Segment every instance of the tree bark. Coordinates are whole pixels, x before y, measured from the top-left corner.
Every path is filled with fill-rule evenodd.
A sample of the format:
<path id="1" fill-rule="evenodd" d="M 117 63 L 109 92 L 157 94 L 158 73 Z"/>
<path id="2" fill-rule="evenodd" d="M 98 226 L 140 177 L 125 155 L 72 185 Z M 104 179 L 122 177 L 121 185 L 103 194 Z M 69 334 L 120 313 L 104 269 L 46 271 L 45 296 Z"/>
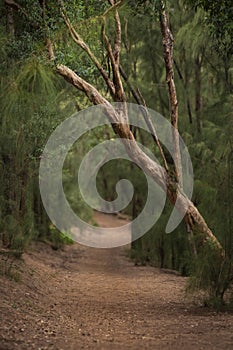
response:
<path id="1" fill-rule="evenodd" d="M 195 106 L 196 115 L 197 129 L 198 133 L 201 133 L 202 127 L 202 120 L 201 116 L 202 108 L 201 87 L 201 73 L 202 61 L 198 55 L 195 60 L 195 68 L 196 86 L 196 96 L 195 101 L 196 99 Z"/>
<path id="2" fill-rule="evenodd" d="M 7 20 L 7 31 L 10 37 L 13 38 L 14 38 L 15 34 L 15 29 L 13 13 L 13 8 L 6 3 L 5 2 L 7 14 L 6 18 Z"/>
<path id="3" fill-rule="evenodd" d="M 131 131 L 128 125 L 122 122 L 120 115 L 114 109 L 112 105 L 100 94 L 98 90 L 88 83 L 67 67 L 63 65 L 57 65 L 57 72 L 68 82 L 78 89 L 84 92 L 89 99 L 94 105 L 103 104 L 106 108 L 106 115 L 113 127 L 114 132 L 122 138 L 127 152 L 131 159 L 137 161 L 145 172 L 147 174 L 165 191 L 167 191 L 168 196 L 172 204 L 176 205 L 177 210 L 181 212 L 188 203 L 188 208 L 185 216 L 185 220 L 189 225 L 194 234 L 195 235 L 202 234 L 202 236 L 198 238 L 200 241 L 199 247 L 207 241 L 209 241 L 223 254 L 223 248 L 207 225 L 205 221 L 194 205 L 179 188 L 174 192 L 174 188 L 177 184 L 169 175 L 164 168 L 160 166 L 145 154 L 137 144 Z M 129 143 L 128 140 L 133 141 Z"/>
<path id="4" fill-rule="evenodd" d="M 161 4 L 160 18 L 160 22 L 162 38 L 163 49 L 164 55 L 164 59 L 166 71 L 166 79 L 168 87 L 169 92 L 170 104 L 170 113 L 171 125 L 173 126 L 172 131 L 174 152 L 174 156 L 176 177 L 179 184 L 182 188 L 182 170 L 180 153 L 179 136 L 178 132 L 176 132 L 178 129 L 178 103 L 175 84 L 174 80 L 173 59 L 173 50 L 174 40 L 171 32 L 169 26 L 168 18 L 163 2 Z"/>
<path id="5" fill-rule="evenodd" d="M 193 122 L 192 111 L 191 104 L 189 96 L 188 91 L 187 81 L 184 78 L 178 65 L 176 60 L 174 60 L 174 63 L 179 77 L 182 83 L 184 90 L 185 97 L 186 101 L 186 103 L 189 119 L 190 124 L 194 123 Z"/>
<path id="6" fill-rule="evenodd" d="M 209 242 L 220 255 L 224 257 L 224 251 L 221 245 L 208 226 L 204 219 L 195 206 L 187 197 L 182 190 L 182 186 L 177 186 L 179 182 L 182 185 L 181 176 L 181 167 L 179 143 L 178 133 L 174 133 L 175 160 L 177 167 L 177 177 L 176 179 L 162 167 L 155 162 L 143 152 L 136 142 L 133 134 L 128 123 L 126 123 L 127 116 L 122 115 L 122 111 L 115 110 L 109 101 L 103 97 L 97 89 L 79 76 L 74 71 L 63 65 L 57 65 L 57 71 L 62 77 L 76 88 L 85 93 L 88 98 L 94 105 L 101 104 L 105 107 L 105 113 L 112 126 L 115 133 L 121 138 L 127 152 L 131 159 L 139 164 L 146 174 L 152 178 L 167 194 L 170 201 L 182 213 L 184 208 L 188 208 L 185 215 L 185 222 L 189 227 L 197 241 L 197 249 Z M 173 38 L 169 29 L 168 21 L 165 9 L 162 9 L 161 16 L 161 30 L 163 39 L 164 55 L 164 59 L 166 67 L 171 111 L 171 123 L 174 128 L 178 130 L 178 104 L 174 79 L 173 62 L 172 54 L 173 52 Z M 116 29 L 116 33 L 114 45 L 114 51 L 102 27 L 102 35 L 104 36 L 107 53 L 109 55 L 113 69 L 117 72 L 115 81 L 105 81 L 108 87 L 113 85 L 112 91 L 112 95 L 116 101 L 121 100 L 125 103 L 125 97 L 122 82 L 119 83 L 120 75 L 120 64 L 119 60 L 120 44 L 120 21 L 119 17 L 115 12 Z M 86 43 L 84 49 L 95 65 L 96 63 L 96 58 L 92 57 L 92 53 L 86 50 Z M 116 12 L 116 3 L 112 0 L 110 2 Z M 117 91 L 118 87 L 121 90 L 119 95 Z M 79 46 L 81 44 L 74 39 Z M 73 30 L 69 26 L 68 30 Z"/>

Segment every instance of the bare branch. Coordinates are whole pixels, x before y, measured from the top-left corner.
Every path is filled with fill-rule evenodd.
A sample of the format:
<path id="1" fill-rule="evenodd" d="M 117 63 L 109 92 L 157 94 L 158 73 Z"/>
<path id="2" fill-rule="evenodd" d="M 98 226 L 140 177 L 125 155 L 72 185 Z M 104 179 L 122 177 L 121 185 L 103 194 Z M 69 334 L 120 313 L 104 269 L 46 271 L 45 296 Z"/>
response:
<path id="1" fill-rule="evenodd" d="M 136 91 L 131 84 L 128 78 L 121 65 L 120 67 L 120 71 L 122 76 L 129 88 L 134 98 L 138 105 L 142 105 L 141 110 L 142 114 L 151 134 L 153 139 L 155 143 L 158 147 L 162 158 L 164 167 L 167 172 L 169 171 L 166 159 L 161 145 L 158 138 L 156 131 L 152 122 L 147 108 L 146 103 L 143 97 L 140 92 L 140 90 Z"/>
<path id="2" fill-rule="evenodd" d="M 185 97 L 186 99 L 187 111 L 188 109 L 189 121 L 191 125 L 193 121 L 192 115 L 192 112 L 191 105 L 187 90 L 187 86 L 185 85 L 187 85 L 180 69 L 178 64 L 176 60 L 174 59 L 175 68 L 176 68 L 178 75 L 183 85 L 184 89 Z"/>
<path id="3" fill-rule="evenodd" d="M 211 231 L 203 218 L 193 203 L 186 196 L 181 187 L 177 186 L 177 182 L 166 170 L 151 159 L 139 146 L 135 140 L 133 133 L 130 130 L 129 126 L 122 117 L 122 111 L 114 108 L 100 93 L 97 89 L 87 82 L 66 66 L 58 65 L 57 70 L 60 75 L 79 90 L 83 91 L 91 102 L 96 105 L 101 103 L 104 107 L 104 111 L 112 126 L 115 133 L 121 138 L 127 152 L 131 159 L 137 163 L 144 171 L 149 176 L 165 191 L 166 191 L 171 202 L 175 205 L 177 210 L 183 213 L 185 207 L 187 208 L 185 220 L 191 230 L 195 235 L 201 233 L 200 244 L 204 245 L 208 241 L 213 245 L 222 257 L 224 257 L 224 251 L 221 245 Z M 164 57 L 167 73 L 167 80 L 169 89 L 171 109 L 171 121 L 177 129 L 178 123 L 178 112 L 172 60 L 173 41 L 169 31 L 167 17 L 164 9 L 162 9 L 161 18 L 161 29 L 163 37 L 164 53 Z M 120 73 L 120 66 L 116 63 L 115 58 L 111 56 L 112 64 L 113 68 Z M 109 43 L 108 54 L 113 51 L 109 41 L 107 39 L 106 44 Z M 116 87 L 115 99 L 118 97 L 117 86 L 116 81 L 112 81 Z M 179 139 L 174 139 L 174 145 L 179 147 Z M 179 152 L 174 155 L 180 160 L 180 154 Z M 114 0 L 109 0 L 111 5 L 114 5 Z M 176 153 L 180 148 L 175 148 Z"/>
<path id="4" fill-rule="evenodd" d="M 104 104 L 109 104 L 109 102 L 101 96 L 97 89 L 95 89 L 92 85 L 88 83 L 69 68 L 63 65 L 58 65 L 57 68 L 57 72 L 67 81 L 75 87 L 85 93 L 90 101 L 94 104 L 101 104 L 106 103 Z"/>
<path id="5" fill-rule="evenodd" d="M 107 73 L 104 69 L 101 64 L 97 58 L 87 45 L 79 34 L 75 29 L 71 23 L 67 15 L 66 14 L 64 6 L 62 1 L 58 0 L 58 2 L 61 8 L 61 12 L 62 16 L 71 36 L 75 43 L 85 51 L 97 68 L 105 81 L 109 89 L 111 95 L 114 96 L 115 94 L 115 88 Z"/>
<path id="6" fill-rule="evenodd" d="M 168 165 L 166 159 L 161 145 L 155 129 L 153 123 L 152 123 L 150 115 L 147 108 L 146 103 L 139 89 L 138 88 L 138 92 L 142 102 L 143 107 L 143 115 L 146 123 L 148 127 L 154 141 L 157 146 L 158 146 L 160 154 L 162 158 L 164 167 L 167 173 L 169 170 Z"/>
<path id="7" fill-rule="evenodd" d="M 125 37 L 124 44 L 125 48 L 128 53 L 130 52 L 130 43 L 128 39 L 128 21 L 125 17 L 124 21 L 125 20 L 124 36 Z"/>
<path id="8" fill-rule="evenodd" d="M 22 8 L 19 4 L 12 0 L 4 0 L 5 4 L 17 10 L 20 10 Z"/>
<path id="9" fill-rule="evenodd" d="M 182 173 L 180 153 L 179 138 L 179 134 L 175 131 L 178 130 L 178 103 L 175 84 L 174 80 L 173 59 L 173 48 L 174 40 L 171 32 L 169 26 L 168 18 L 163 1 L 161 1 L 160 22 L 162 36 L 162 40 L 164 55 L 164 59 L 166 70 L 166 79 L 168 86 L 170 103 L 171 123 L 173 127 L 172 130 L 174 149 L 174 157 L 176 168 L 176 173 L 177 181 L 179 181 L 179 185 L 182 186 Z"/>
<path id="10" fill-rule="evenodd" d="M 51 42 L 50 38 L 46 38 L 46 47 L 48 51 L 48 57 L 49 61 L 54 61 L 55 57 L 53 47 L 52 40 Z"/>
<path id="11" fill-rule="evenodd" d="M 103 17 L 105 17 L 109 14 L 108 13 L 115 9 L 119 6 L 121 5 L 122 1 L 123 0 L 118 1 L 118 2 L 114 4 L 104 12 Z M 110 4 L 112 4 L 111 2 Z"/>
<path id="12" fill-rule="evenodd" d="M 144 153 L 141 149 L 137 144 L 131 131 L 128 124 L 121 123 L 122 117 L 106 99 L 101 95 L 97 89 L 80 77 L 77 74 L 67 67 L 63 65 L 57 65 L 57 72 L 67 81 L 75 87 L 80 90 L 84 92 L 90 101 L 95 105 L 101 104 L 105 106 L 106 110 L 106 115 L 112 125 L 114 132 L 122 138 L 127 152 L 132 159 L 139 163 L 146 173 L 150 176 L 165 190 L 166 176 L 164 169 L 160 166 Z M 132 142 L 128 142 L 129 139 Z"/>
<path id="13" fill-rule="evenodd" d="M 120 56 L 121 44 L 121 24 L 119 14 L 117 10 L 115 10 L 115 29 L 116 33 L 115 34 L 114 51 L 114 55 L 115 59 L 117 65 L 119 65 Z"/>
<path id="14" fill-rule="evenodd" d="M 118 3 L 114 4 L 114 0 L 109 3 L 113 6 L 109 9 L 109 11 L 105 11 L 105 12 L 102 18 L 103 18 L 102 30 L 101 31 L 106 50 L 111 62 L 111 64 L 113 75 L 113 81 L 115 88 L 115 93 L 114 100 L 118 102 L 126 102 L 126 99 L 124 90 L 120 74 L 120 68 L 119 70 L 120 60 L 121 37 L 121 24 L 119 15 L 117 11 L 116 6 Z M 112 47 L 109 39 L 107 35 L 105 30 L 106 24 L 106 14 L 114 7 L 115 7 L 115 29 L 116 31 L 114 45 L 114 50 Z M 121 3 L 120 1 L 119 4 Z"/>

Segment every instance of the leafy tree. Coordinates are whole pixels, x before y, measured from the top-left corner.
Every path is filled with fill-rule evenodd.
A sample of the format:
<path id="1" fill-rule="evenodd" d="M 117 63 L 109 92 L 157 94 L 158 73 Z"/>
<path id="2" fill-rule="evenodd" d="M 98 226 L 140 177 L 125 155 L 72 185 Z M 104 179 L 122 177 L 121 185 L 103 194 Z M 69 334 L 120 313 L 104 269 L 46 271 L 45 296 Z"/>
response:
<path id="1" fill-rule="evenodd" d="M 73 113 L 76 109 L 78 101 L 73 99 L 73 95 L 52 70 L 45 58 L 44 47 L 44 35 L 43 31 L 36 33 L 34 40 L 32 38 L 35 30 L 38 26 L 39 21 L 35 7 L 31 8 L 27 2 L 23 10 L 21 4 L 7 3 L 5 8 L 2 4 L 0 10 L 6 21 L 1 24 L 1 56 L 0 63 L 1 69 L 0 80 L 1 88 L 0 103 L 1 117 L 0 124 L 1 128 L 0 135 L 0 162 L 1 166 L 0 181 L 1 185 L 0 192 L 0 238 L 0 246 L 13 249 L 20 255 L 25 247 L 31 240 L 36 238 L 53 241 L 54 247 L 63 241 L 63 236 L 52 227 L 41 202 L 38 184 L 38 172 L 40 157 L 47 139 L 54 129 L 64 118 L 69 113 Z M 24 21 L 25 17 L 29 20 L 26 26 Z"/>
<path id="2" fill-rule="evenodd" d="M 174 164 L 158 141 L 139 131 L 133 130 L 110 105 L 109 101 L 134 101 L 146 107 L 146 103 L 166 116 L 170 115 L 172 124 L 178 129 L 177 94 L 179 98 L 179 128 L 192 156 L 195 173 L 195 185 L 193 202 L 189 201 L 185 221 L 173 235 L 164 235 L 164 226 L 173 207 L 168 204 L 160 222 L 136 246 L 135 252 L 139 254 L 142 261 L 165 267 L 175 268 L 186 274 L 191 271 L 196 277 L 195 285 L 208 288 L 222 298 L 226 288 L 230 288 L 232 277 L 232 259 L 231 208 L 229 194 L 232 190 L 230 171 L 232 162 L 231 121 L 231 110 L 230 97 L 225 93 L 232 90 L 232 81 L 230 47 L 231 27 L 229 14 L 232 8 L 228 1 L 182 1 L 166 2 L 166 9 L 162 1 L 129 1 L 123 5 L 119 2 L 74 1 L 70 3 L 59 1 L 22 1 L 14 2 L 5 0 L 6 7 L 1 8 L 5 16 L 8 35 L 3 34 L 1 50 L 5 52 L 2 64 L 7 67 L 8 76 L 2 80 L 2 87 L 8 86 L 5 82 L 12 76 L 12 82 L 17 81 L 18 72 L 32 62 L 44 71 L 45 75 L 31 68 L 22 80 L 23 98 L 16 97 L 15 105 L 25 106 L 20 111 L 20 115 L 26 118 L 25 107 L 29 103 L 33 122 L 38 126 L 40 120 L 47 132 L 38 141 L 33 134 L 31 143 L 39 150 L 51 130 L 67 113 L 91 104 L 104 104 L 115 133 L 125 139 L 126 149 L 132 159 L 138 159 L 153 179 L 160 184 L 165 175 L 168 189 L 168 196 L 172 205 L 179 199 L 183 204 L 186 200 L 177 186 L 180 177 L 179 146 L 175 141 L 177 170 L 174 177 Z M 83 142 L 85 146 L 79 147 L 80 153 L 74 147 L 69 154 L 63 176 L 65 189 L 75 208 L 74 188 L 69 175 L 74 173 L 73 160 L 82 156 L 91 144 Z M 131 167 L 124 165 L 114 172 L 112 165 L 104 166 L 99 179 L 100 192 L 105 196 L 122 174 L 123 168 L 127 174 Z M 59 97 L 59 117 L 53 125 L 54 110 L 48 106 L 50 118 L 41 110 L 45 94 L 50 102 L 54 93 Z M 137 196 L 129 210 L 139 211 L 143 205 L 144 186 L 139 173 L 136 179 Z M 135 141 L 136 137 L 144 144 L 152 148 L 156 156 L 160 158 L 163 168 L 146 158 L 142 150 L 137 148 Z M 4 96 L 6 118 L 9 122 L 13 104 L 6 104 L 7 91 Z M 97 136 L 92 136 L 92 142 L 109 136 L 104 130 L 100 130 Z M 41 207 L 35 211 L 38 215 L 38 229 L 44 218 Z M 70 87 L 56 77 L 51 71 L 59 74 L 70 83 Z M 13 125 L 18 130 L 19 126 L 16 119 L 12 118 Z M 128 147 L 127 139 L 133 140 L 133 148 Z M 210 226 L 208 227 L 199 210 L 203 213 Z M 194 109 L 197 127 L 193 127 Z M 150 120 L 145 113 L 143 116 L 149 125 Z M 21 105 L 21 101 L 26 101 L 25 96 L 29 99 L 25 105 Z M 71 84 L 77 89 L 77 94 L 72 90 Z M 88 208 L 83 215 L 89 217 Z M 25 137 L 20 145 L 25 147 Z M 23 159 L 28 157 L 26 148 Z M 122 123 L 117 124 L 116 115 Z M 169 27 L 174 34 L 174 43 Z M 222 23 L 221 29 L 215 23 Z M 35 96 L 36 102 L 28 96 Z M 6 128 L 3 133 L 7 140 Z M 39 119 L 34 117 L 39 112 Z M 6 201 L 10 202 L 9 193 Z M 215 237 L 209 227 L 216 233 Z M 81 211 L 78 204 L 76 210 Z"/>

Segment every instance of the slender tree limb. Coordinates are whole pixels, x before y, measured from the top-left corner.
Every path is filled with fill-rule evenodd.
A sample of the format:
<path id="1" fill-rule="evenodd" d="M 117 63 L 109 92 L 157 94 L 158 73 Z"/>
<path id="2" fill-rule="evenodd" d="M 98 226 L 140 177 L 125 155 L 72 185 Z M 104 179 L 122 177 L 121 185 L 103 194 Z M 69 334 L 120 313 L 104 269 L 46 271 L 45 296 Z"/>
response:
<path id="1" fill-rule="evenodd" d="M 99 71 L 101 75 L 105 81 L 109 89 L 111 95 L 114 96 L 115 94 L 115 88 L 107 73 L 104 69 L 101 64 L 97 58 L 87 45 L 79 34 L 74 28 L 66 14 L 64 6 L 62 1 L 58 0 L 59 5 L 61 9 L 61 13 L 65 23 L 74 42 L 85 51 L 91 60 L 95 65 Z"/>
<path id="2" fill-rule="evenodd" d="M 201 59 L 198 54 L 197 57 L 195 59 L 195 109 L 196 115 L 197 131 L 200 135 L 201 134 L 202 128 L 202 117 L 201 119 L 202 106 L 201 87 L 202 79 L 201 75 L 202 59 Z"/>
<path id="3" fill-rule="evenodd" d="M 178 103 L 174 79 L 173 60 L 173 48 L 174 40 L 169 28 L 169 24 L 164 2 L 161 0 L 160 21 L 161 30 L 164 55 L 164 59 L 166 70 L 166 76 L 169 92 L 171 115 L 171 123 L 174 128 L 172 129 L 174 148 L 174 158 L 176 165 L 176 174 L 179 185 L 175 192 L 172 187 L 172 183 L 167 185 L 168 191 L 167 190 L 168 196 L 171 202 L 176 205 L 176 210 L 181 210 L 187 205 L 187 199 L 182 192 L 182 172 L 180 151 L 179 142 L 179 133 L 174 131 L 178 130 Z M 222 257 L 224 257 L 225 253 L 221 245 L 210 229 L 201 215 L 193 203 L 188 199 L 188 208 L 185 215 L 185 221 L 193 233 L 197 235 L 201 233 L 202 237 L 197 237 L 202 245 L 209 241 L 215 247 Z"/>
<path id="4" fill-rule="evenodd" d="M 48 57 L 49 61 L 54 61 L 55 59 L 55 55 L 54 53 L 52 41 L 51 42 L 50 38 L 46 38 L 46 46 L 48 53 Z"/>
<path id="5" fill-rule="evenodd" d="M 147 174 L 165 191 L 167 191 L 168 197 L 172 204 L 176 205 L 178 211 L 183 212 L 183 208 L 188 208 L 185 216 L 185 220 L 194 234 L 201 232 L 201 244 L 203 245 L 208 242 L 213 245 L 222 257 L 224 257 L 224 251 L 221 245 L 216 238 L 195 206 L 187 197 L 179 187 L 175 192 L 174 187 L 176 184 L 172 178 L 166 172 L 164 168 L 160 166 L 144 153 L 135 141 L 134 137 L 129 128 L 129 125 L 120 123 L 121 117 L 111 104 L 101 95 L 97 89 L 80 77 L 70 69 L 63 65 L 57 65 L 57 71 L 62 77 L 79 90 L 83 91 L 91 102 L 96 105 L 101 103 L 105 108 L 105 112 L 107 117 L 112 125 L 114 132 L 121 137 L 127 152 L 132 160 L 138 163 Z"/>
<path id="6" fill-rule="evenodd" d="M 121 24 L 119 14 L 116 8 L 115 13 L 115 32 L 116 30 L 114 45 L 114 55 L 116 63 L 119 67 L 120 58 L 121 44 L 121 34 L 122 36 L 121 29 Z"/>
<path id="7" fill-rule="evenodd" d="M 117 73 L 116 69 L 117 69 L 115 62 L 115 59 L 112 47 L 109 39 L 106 33 L 105 28 L 106 24 L 106 20 L 107 19 L 103 18 L 103 21 L 101 29 L 101 33 L 105 46 L 106 51 L 111 63 L 112 69 L 114 75 L 115 77 Z"/>
<path id="8" fill-rule="evenodd" d="M 124 38 L 125 36 L 124 45 L 127 52 L 128 53 L 130 52 L 131 48 L 130 43 L 128 39 L 128 21 L 125 17 L 124 19 L 125 23 L 124 32 Z"/>
<path id="9" fill-rule="evenodd" d="M 166 159 L 161 145 L 158 138 L 156 131 L 152 122 L 147 108 L 146 103 L 142 95 L 141 94 L 139 89 L 138 88 L 138 92 L 134 89 L 129 80 L 121 65 L 120 67 L 120 71 L 122 76 L 129 88 L 134 98 L 138 105 L 142 106 L 145 108 L 140 108 L 145 121 L 155 143 L 158 147 L 162 158 L 164 167 L 167 172 L 169 171 Z"/>
<path id="10" fill-rule="evenodd" d="M 171 113 L 171 124 L 172 124 L 174 128 L 178 129 L 178 103 L 175 84 L 174 82 L 173 59 L 173 48 L 174 40 L 171 32 L 169 28 L 169 24 L 167 14 L 164 8 L 161 11 L 160 20 L 162 37 L 162 41 L 164 50 L 164 58 L 166 70 L 166 78 L 169 90 L 170 101 Z"/>
<path id="11" fill-rule="evenodd" d="M 176 67 L 177 72 L 179 77 L 182 82 L 184 89 L 185 97 L 186 99 L 187 111 L 188 109 L 189 121 L 191 125 L 193 122 L 192 112 L 190 100 L 187 92 L 187 88 L 184 77 L 183 76 L 179 66 L 176 60 L 174 58 L 175 69 Z"/>
<path id="12" fill-rule="evenodd" d="M 75 29 L 71 23 L 66 13 L 64 5 L 62 0 L 58 0 L 59 5 L 61 9 L 61 13 L 65 23 L 74 42 L 84 50 L 90 58 L 97 68 L 104 79 L 107 85 L 111 95 L 115 102 L 125 102 L 126 100 L 124 90 L 120 76 L 119 67 L 120 59 L 121 37 L 121 27 L 120 18 L 118 13 L 117 8 L 121 3 L 121 0 L 114 4 L 114 0 L 110 2 L 111 6 L 103 15 L 102 34 L 109 59 L 110 59 L 113 73 L 113 83 L 108 74 L 103 68 L 101 64 L 89 47 L 84 41 L 80 35 Z M 109 12 L 115 9 L 115 17 L 116 33 L 115 38 L 114 51 L 112 48 L 109 40 L 107 36 L 105 31 L 106 17 Z M 127 113 L 122 113 L 125 115 Z"/>
<path id="13" fill-rule="evenodd" d="M 113 2 L 113 5 L 111 1 L 110 3 L 111 7 L 106 10 L 103 15 L 103 17 L 107 17 L 108 14 L 113 10 L 114 10 L 122 4 L 122 0 L 119 1 L 114 4 Z"/>
<path id="14" fill-rule="evenodd" d="M 105 103 L 108 101 L 102 97 L 99 93 L 97 89 L 95 89 L 92 85 L 88 83 L 83 79 L 77 75 L 77 74 L 67 67 L 63 65 L 57 65 L 57 72 L 67 81 L 75 87 L 86 94 L 89 100 L 94 104 L 100 104 Z"/>
<path id="15" fill-rule="evenodd" d="M 114 101 L 118 102 L 122 102 L 124 103 L 126 102 L 126 98 L 121 78 L 120 73 L 119 64 L 120 66 L 120 59 L 121 37 L 121 24 L 119 15 L 117 9 L 115 9 L 115 32 L 116 30 L 114 45 L 114 50 L 112 47 L 109 39 L 106 33 L 105 26 L 106 28 L 106 11 L 103 16 L 103 20 L 102 27 L 101 31 L 106 50 L 111 63 L 112 70 L 113 76 L 113 81 L 115 88 L 115 92 Z M 111 1 L 112 6 L 115 6 L 113 1 Z"/>
<path id="16" fill-rule="evenodd" d="M 128 124 L 122 123 L 122 118 L 118 110 L 115 110 L 108 100 L 107 100 L 101 95 L 97 89 L 80 77 L 77 74 L 67 67 L 63 65 L 57 65 L 57 72 L 67 81 L 75 87 L 80 90 L 84 92 L 90 101 L 95 105 L 101 104 L 105 107 L 106 111 L 106 115 L 112 125 L 114 132 L 118 135 L 123 139 L 126 150 L 132 159 L 139 163 L 145 171 L 147 173 L 153 174 L 153 178 L 157 179 L 157 183 L 165 190 L 166 176 L 163 168 L 160 166 L 146 155 L 137 144 L 131 131 Z M 127 140 L 134 141 L 129 143 Z"/>
<path id="17" fill-rule="evenodd" d="M 48 55 L 48 60 L 50 61 L 54 61 L 55 57 L 54 53 L 53 46 L 52 42 L 50 38 L 49 28 L 46 19 L 46 0 L 39 0 L 39 4 L 42 10 L 42 15 L 45 31 L 45 44 L 47 49 Z"/>
<path id="18" fill-rule="evenodd" d="M 16 10 L 20 10 L 22 9 L 21 5 L 20 5 L 16 2 L 12 0 L 4 0 L 5 4 L 11 7 Z"/>
<path id="19" fill-rule="evenodd" d="M 173 140 L 174 150 L 174 159 L 176 167 L 175 168 L 177 180 L 180 186 L 182 187 L 182 170 L 180 152 L 179 139 L 179 135 L 177 131 L 178 129 L 178 103 L 175 84 L 174 80 L 173 59 L 173 48 L 174 40 L 171 32 L 169 28 L 169 23 L 168 18 L 163 1 L 161 1 L 160 20 L 161 32 L 162 36 L 162 40 L 164 55 L 164 59 L 166 70 L 166 78 L 168 86 L 170 103 L 171 119 Z"/>
<path id="20" fill-rule="evenodd" d="M 161 157 L 162 157 L 163 165 L 167 173 L 169 170 L 168 165 L 161 145 L 158 138 L 157 133 L 151 120 L 150 115 L 148 111 L 146 103 L 139 89 L 138 90 L 138 91 L 140 98 L 142 102 L 143 110 L 144 111 L 143 114 L 145 120 L 153 139 L 155 143 L 158 147 Z"/>
<path id="21" fill-rule="evenodd" d="M 177 186 L 177 180 L 172 177 L 169 172 L 167 173 L 165 169 L 148 157 L 137 144 L 128 124 L 122 117 L 121 111 L 114 108 L 100 93 L 96 88 L 87 82 L 66 66 L 62 65 L 58 65 L 57 70 L 60 75 L 79 90 L 83 91 L 91 102 L 96 105 L 101 103 L 104 107 L 105 113 L 111 124 L 115 133 L 121 138 L 127 152 L 131 159 L 139 164 L 146 174 L 152 178 L 164 191 L 166 191 L 171 203 L 175 205 L 177 210 L 183 213 L 185 207 L 187 210 L 185 216 L 185 220 L 194 234 L 199 240 L 200 244 L 203 245 L 208 242 L 219 252 L 221 256 L 224 256 L 224 251 L 221 245 L 218 241 L 193 203 L 187 197 L 183 192 L 181 186 Z M 164 58 L 166 67 L 171 109 L 171 122 L 176 130 L 178 127 L 178 106 L 174 81 L 174 75 L 172 61 L 173 40 L 168 25 L 167 15 L 164 8 L 161 13 L 161 30 L 163 38 L 164 54 Z M 119 77 L 115 75 L 121 82 L 120 71 L 120 66 L 115 59 L 112 47 L 108 39 L 106 40 L 107 48 L 107 53 L 113 53 L 113 56 L 110 57 L 112 67 L 119 71 Z M 179 140 L 174 139 L 175 151 L 175 155 L 177 158 L 176 164 L 180 161 L 179 144 Z M 114 100 L 119 97 L 117 89 L 117 80 L 112 80 L 116 91 L 114 96 Z M 111 5 L 114 6 L 114 0 L 109 0 Z M 178 171 L 182 170 L 178 166 Z M 201 238 L 199 237 L 201 233 Z"/>

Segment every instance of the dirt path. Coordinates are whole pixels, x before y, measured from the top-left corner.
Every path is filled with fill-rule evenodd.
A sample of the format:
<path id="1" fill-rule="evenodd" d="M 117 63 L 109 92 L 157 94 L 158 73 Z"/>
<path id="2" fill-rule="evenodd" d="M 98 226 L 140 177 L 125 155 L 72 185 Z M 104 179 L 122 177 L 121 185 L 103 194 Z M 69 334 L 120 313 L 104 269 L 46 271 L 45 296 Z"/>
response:
<path id="1" fill-rule="evenodd" d="M 125 255 L 125 248 L 118 248 L 106 250 L 83 247 L 77 244 L 67 247 L 61 252 L 55 251 L 43 244 L 39 244 L 31 251 L 24 255 L 24 261 L 19 265 L 21 280 L 17 282 L 0 276 L 0 350 L 47 349 L 71 350 L 88 349 L 173 349 L 177 350 L 202 349 L 233 349 L 233 315 L 228 313 L 217 314 L 209 310 L 195 307 L 184 298 L 185 278 L 166 273 L 150 267 L 135 267 Z M 109 218 L 115 226 L 120 222 L 115 218 Z M 106 223 L 106 217 L 100 216 L 98 222 Z"/>

